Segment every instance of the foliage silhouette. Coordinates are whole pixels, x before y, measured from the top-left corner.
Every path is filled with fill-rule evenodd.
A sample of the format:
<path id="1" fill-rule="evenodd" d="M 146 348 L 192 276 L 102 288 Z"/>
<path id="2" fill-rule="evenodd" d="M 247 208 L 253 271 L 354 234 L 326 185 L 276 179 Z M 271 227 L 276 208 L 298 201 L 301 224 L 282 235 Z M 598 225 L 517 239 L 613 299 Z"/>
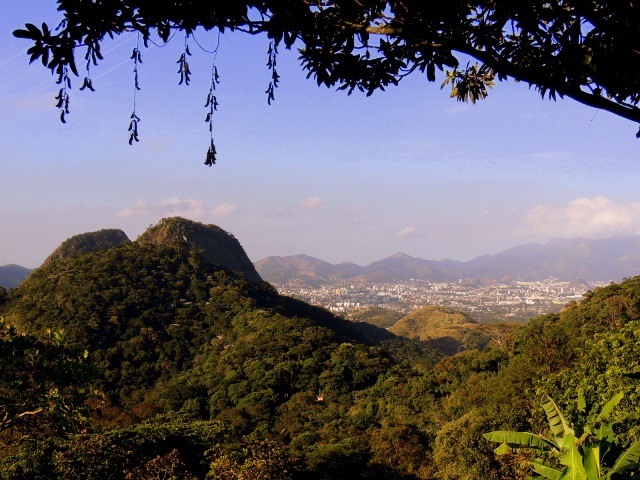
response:
<path id="1" fill-rule="evenodd" d="M 179 60 L 180 83 L 189 83 L 188 40 L 200 31 L 241 32 L 268 37 L 268 67 L 271 71 L 271 80 L 266 91 L 269 103 L 273 100 L 279 77 L 276 67 L 277 46 L 298 47 L 302 68 L 319 84 L 351 92 L 357 89 L 369 95 L 396 83 L 413 72 L 424 73 L 428 81 L 435 82 L 439 70 L 443 87 L 451 85 L 451 97 L 473 103 L 486 97 L 496 80 L 512 79 L 527 83 L 545 98 L 569 97 L 588 106 L 608 111 L 631 121 L 640 122 L 640 19 L 640 9 L 631 1 L 618 2 L 569 0 L 515 2 L 503 0 L 486 0 L 475 2 L 425 2 L 418 0 L 399 0 L 385 1 L 271 0 L 263 2 L 181 2 L 129 0 L 102 0 L 94 3 L 81 0 L 58 0 L 62 21 L 57 29 L 30 23 L 13 34 L 34 42 L 28 52 L 32 62 L 38 60 L 57 75 L 61 87 L 57 98 L 62 121 L 69 112 L 70 74 L 80 75 L 75 56 L 84 55 L 88 69 L 83 85 L 93 88 L 88 68 L 103 59 L 101 47 L 106 38 L 137 31 L 146 46 L 156 38 L 167 43 L 177 31 L 184 33 L 185 49 Z M 137 117 L 134 109 L 130 142 L 138 140 Z M 216 150 L 212 138 L 206 164 L 215 164 Z M 131 58 L 138 64 L 141 59 L 137 46 Z M 211 130 L 211 111 L 206 119 Z"/>

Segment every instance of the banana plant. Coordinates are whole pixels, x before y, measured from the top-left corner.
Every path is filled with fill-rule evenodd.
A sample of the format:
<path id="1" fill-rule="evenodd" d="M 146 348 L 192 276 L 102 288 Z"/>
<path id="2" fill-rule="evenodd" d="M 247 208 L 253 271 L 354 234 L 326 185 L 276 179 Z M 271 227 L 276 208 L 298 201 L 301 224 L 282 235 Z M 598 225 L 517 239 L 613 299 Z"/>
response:
<path id="1" fill-rule="evenodd" d="M 499 455 L 524 451 L 533 452 L 537 457 L 530 462 L 530 467 L 537 476 L 531 478 L 540 478 L 552 480 L 610 480 L 614 478 L 640 478 L 640 441 L 636 442 L 620 454 L 610 467 L 606 462 L 605 456 L 614 449 L 614 434 L 613 427 L 617 422 L 611 422 L 611 413 L 623 398 L 623 394 L 619 393 L 608 402 L 599 413 L 586 415 L 586 420 L 583 425 L 571 426 L 555 403 L 548 395 L 544 397 L 541 404 L 547 418 L 551 433 L 550 438 L 526 432 L 496 431 L 484 434 L 485 439 L 502 444 L 493 451 Z M 579 411 L 585 412 L 586 405 L 583 397 L 578 398 Z M 623 419 L 637 419 L 637 414 L 631 414 Z"/>

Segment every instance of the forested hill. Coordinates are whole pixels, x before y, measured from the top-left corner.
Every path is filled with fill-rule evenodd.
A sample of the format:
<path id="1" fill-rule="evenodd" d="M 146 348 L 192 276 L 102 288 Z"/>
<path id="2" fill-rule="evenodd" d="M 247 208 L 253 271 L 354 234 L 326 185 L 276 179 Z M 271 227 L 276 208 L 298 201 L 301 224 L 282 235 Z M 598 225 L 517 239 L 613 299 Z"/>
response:
<path id="1" fill-rule="evenodd" d="M 580 393 L 596 412 L 617 392 L 625 394 L 612 420 L 623 419 L 625 413 L 640 411 L 640 277 L 594 290 L 559 313 L 539 317 L 522 326 L 502 324 L 478 326 L 448 310 L 425 310 L 405 324 L 411 335 L 430 337 L 426 342 L 402 340 L 383 329 L 347 322 L 319 309 L 279 295 L 268 283 L 248 280 L 245 276 L 212 264 L 182 235 L 164 243 L 157 232 L 154 241 L 139 241 L 57 259 L 37 270 L 21 285 L 0 298 L 0 314 L 25 337 L 0 328 L 0 420 L 0 442 L 11 447 L 0 451 L 0 478 L 11 480 L 41 479 L 117 479 L 164 478 L 207 479 L 262 478 L 266 480 L 382 479 L 405 480 L 523 480 L 531 475 L 525 455 L 497 456 L 483 434 L 497 429 L 546 433 L 544 417 L 538 407 L 541 396 L 548 393 L 565 410 L 568 422 L 578 425 L 585 417 L 575 400 Z M 447 357 L 436 353 L 427 344 L 436 329 L 459 335 L 470 345 L 478 330 L 484 339 L 476 347 Z M 96 368 L 96 376 L 73 375 L 74 357 L 42 357 L 61 352 L 47 331 L 53 329 L 56 341 L 89 350 L 87 358 Z M 626 447 L 640 438 L 640 425 L 628 421 L 616 427 L 615 444 Z M 74 415 L 77 399 L 85 398 L 91 416 Z M 27 414 L 12 413 L 18 397 L 23 400 Z"/>
<path id="2" fill-rule="evenodd" d="M 2 315 L 21 331 L 40 334 L 48 330 L 64 329 L 71 345 L 89 349 L 104 371 L 101 387 L 110 394 L 116 405 L 125 405 L 168 378 L 191 367 L 193 359 L 203 346 L 223 348 L 243 331 L 242 335 L 257 335 L 265 341 L 279 329 L 298 328 L 301 335 L 311 332 L 323 341 L 350 342 L 366 345 L 393 338 L 387 331 L 370 325 L 347 322 L 324 310 L 278 294 L 268 283 L 251 281 L 244 274 L 255 280 L 257 274 L 242 269 L 248 260 L 238 241 L 220 229 L 179 219 L 165 219 L 134 242 L 123 242 L 110 248 L 85 248 L 86 254 L 74 249 L 73 254 L 58 255 L 36 270 L 17 288 L 9 293 Z M 212 264 L 211 259 L 238 267 L 240 272 Z M 316 343 L 311 340 L 307 348 Z"/>

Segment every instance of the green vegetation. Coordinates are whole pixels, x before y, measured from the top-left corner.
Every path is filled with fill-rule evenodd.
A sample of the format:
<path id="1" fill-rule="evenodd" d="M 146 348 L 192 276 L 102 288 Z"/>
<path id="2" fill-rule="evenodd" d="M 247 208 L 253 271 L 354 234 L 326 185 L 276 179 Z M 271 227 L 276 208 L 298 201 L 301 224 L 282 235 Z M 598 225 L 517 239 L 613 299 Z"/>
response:
<path id="1" fill-rule="evenodd" d="M 0 445 L 9 446 L 19 444 L 28 439 L 79 432 L 87 423 L 89 410 L 85 402 L 90 396 L 89 384 L 97 372 L 87 359 L 88 353 L 66 347 L 66 335 L 62 332 L 47 332 L 45 337 L 41 340 L 29 335 L 20 335 L 0 317 Z"/>
<path id="2" fill-rule="evenodd" d="M 490 441 L 501 442 L 501 446 L 494 451 L 501 456 L 523 452 L 533 452 L 537 457 L 529 462 L 532 470 L 542 478 L 557 480 L 565 478 L 588 480 L 610 480 L 614 475 L 618 476 L 630 471 L 637 471 L 640 467 L 640 441 L 636 441 L 632 446 L 621 452 L 615 461 L 608 466 L 606 462 L 608 453 L 615 448 L 614 422 L 609 421 L 612 411 L 624 396 L 620 393 L 613 397 L 598 414 L 592 413 L 585 416 L 587 421 L 573 427 L 567 421 L 553 400 L 547 396 L 543 399 L 542 406 L 547 417 L 553 438 L 548 438 L 533 433 L 496 431 L 483 435 Z M 584 413 L 585 405 L 584 397 L 580 397 L 578 403 L 580 410 Z M 636 420 L 638 414 L 628 416 Z"/>
<path id="3" fill-rule="evenodd" d="M 209 455 L 208 450 L 224 441 L 229 434 L 228 428 L 218 422 L 199 421 L 176 415 L 164 415 L 126 428 L 114 428 L 102 433 L 82 434 L 65 439 L 59 438 L 45 438 L 26 444 L 22 450 L 0 464 L 0 477 L 10 479 L 28 479 L 91 480 L 114 479 L 125 480 L 159 478 L 204 478 L 208 471 Z"/>
<path id="4" fill-rule="evenodd" d="M 435 351 L 429 341 L 404 339 L 364 322 L 345 321 L 323 310 L 277 294 L 273 288 L 210 263 L 188 242 L 137 242 L 58 259 L 37 270 L 18 288 L 4 293 L 0 313 L 12 327 L 4 329 L 0 362 L 3 366 L 1 414 L 29 422 L 3 434 L 3 440 L 20 439 L 0 454 L 0 479 L 114 478 L 121 479 L 174 478 L 388 479 L 417 480 L 527 479 L 534 453 L 522 451 L 496 457 L 486 432 L 533 432 L 552 443 L 544 413 L 538 407 L 540 398 L 554 397 L 574 431 L 578 452 L 605 439 L 613 446 L 601 465 L 612 468 L 620 452 L 635 452 L 640 430 L 633 414 L 640 411 L 640 341 L 640 276 L 588 293 L 582 302 L 569 305 L 559 313 L 535 318 L 525 325 L 478 325 L 462 318 L 448 326 L 442 323 L 456 313 L 433 309 L 440 317 L 431 332 L 444 328 L 460 329 L 465 350 L 446 356 Z M 12 408 L 21 394 L 25 401 L 27 416 Z M 587 403 L 594 412 L 607 412 L 598 419 L 584 414 Z M 552 454 L 545 458 L 555 470 L 562 471 Z M 638 469 L 631 468 L 616 478 L 632 478 Z M 571 442 L 565 434 L 564 446 L 572 451 Z M 578 406 L 575 401 L 576 394 L 586 399 Z"/>

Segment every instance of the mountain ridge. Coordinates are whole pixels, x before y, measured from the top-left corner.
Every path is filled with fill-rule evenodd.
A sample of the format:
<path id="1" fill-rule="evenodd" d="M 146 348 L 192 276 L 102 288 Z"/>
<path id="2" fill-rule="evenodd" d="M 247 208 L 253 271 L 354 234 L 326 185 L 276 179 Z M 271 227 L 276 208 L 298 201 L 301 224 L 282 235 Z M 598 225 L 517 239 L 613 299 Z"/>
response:
<path id="1" fill-rule="evenodd" d="M 335 265 L 304 254 L 305 270 L 299 268 L 301 256 L 268 257 L 255 263 L 256 269 L 265 280 L 274 283 L 284 283 L 293 280 L 314 284 L 348 281 L 355 283 L 388 283 L 413 279 L 436 281 L 454 281 L 464 278 L 480 278 L 501 281 L 537 281 L 552 277 L 562 281 L 583 280 L 591 282 L 606 281 L 618 281 L 640 273 L 640 236 L 631 236 L 595 240 L 579 239 L 554 239 L 545 244 L 529 243 L 513 247 L 493 255 L 481 255 L 468 261 L 444 260 L 427 260 L 400 252 L 363 266 L 350 263 L 350 269 L 337 268 L 347 262 Z"/>
<path id="2" fill-rule="evenodd" d="M 385 283 L 408 280 L 412 278 L 438 282 L 444 282 L 478 278 L 484 281 L 511 281 L 516 280 L 537 281 L 552 277 L 562 281 L 572 281 L 577 279 L 588 282 L 617 281 L 640 274 L 640 235 L 596 240 L 578 239 L 553 239 L 545 244 L 529 243 L 513 247 L 492 255 L 484 254 L 467 261 L 448 260 L 427 260 L 400 252 L 364 266 L 348 261 L 335 264 L 304 254 L 288 256 L 269 256 L 252 264 L 243 250 L 244 258 L 232 258 L 226 267 L 244 272 L 249 278 L 257 282 L 263 279 L 272 283 L 280 284 L 295 280 L 314 286 L 342 281 L 357 283 Z M 15 288 L 32 270 L 17 265 L 0 266 L 0 287 Z M 205 247 L 212 240 L 204 233 L 186 240 L 178 235 L 178 228 L 172 233 L 174 242 L 184 241 L 205 252 L 212 252 Z M 66 241 L 48 257 L 43 266 L 59 255 L 61 248 L 77 237 L 84 240 L 104 230 L 72 237 Z M 136 241 L 158 241 L 158 234 L 151 235 L 145 231 Z M 224 255 L 216 257 L 209 255 L 208 262 L 225 265 Z M 177 224 L 184 222 L 199 226 L 196 230 L 209 226 L 175 217 Z M 120 230 L 123 242 L 131 242 Z M 228 241 L 243 247 L 233 238 Z M 75 253 L 92 251 L 80 248 Z"/>
<path id="3" fill-rule="evenodd" d="M 31 272 L 33 270 L 31 269 L 14 264 L 10 264 L 8 265 L 0 266 L 0 287 L 8 289 L 17 287 Z"/>

